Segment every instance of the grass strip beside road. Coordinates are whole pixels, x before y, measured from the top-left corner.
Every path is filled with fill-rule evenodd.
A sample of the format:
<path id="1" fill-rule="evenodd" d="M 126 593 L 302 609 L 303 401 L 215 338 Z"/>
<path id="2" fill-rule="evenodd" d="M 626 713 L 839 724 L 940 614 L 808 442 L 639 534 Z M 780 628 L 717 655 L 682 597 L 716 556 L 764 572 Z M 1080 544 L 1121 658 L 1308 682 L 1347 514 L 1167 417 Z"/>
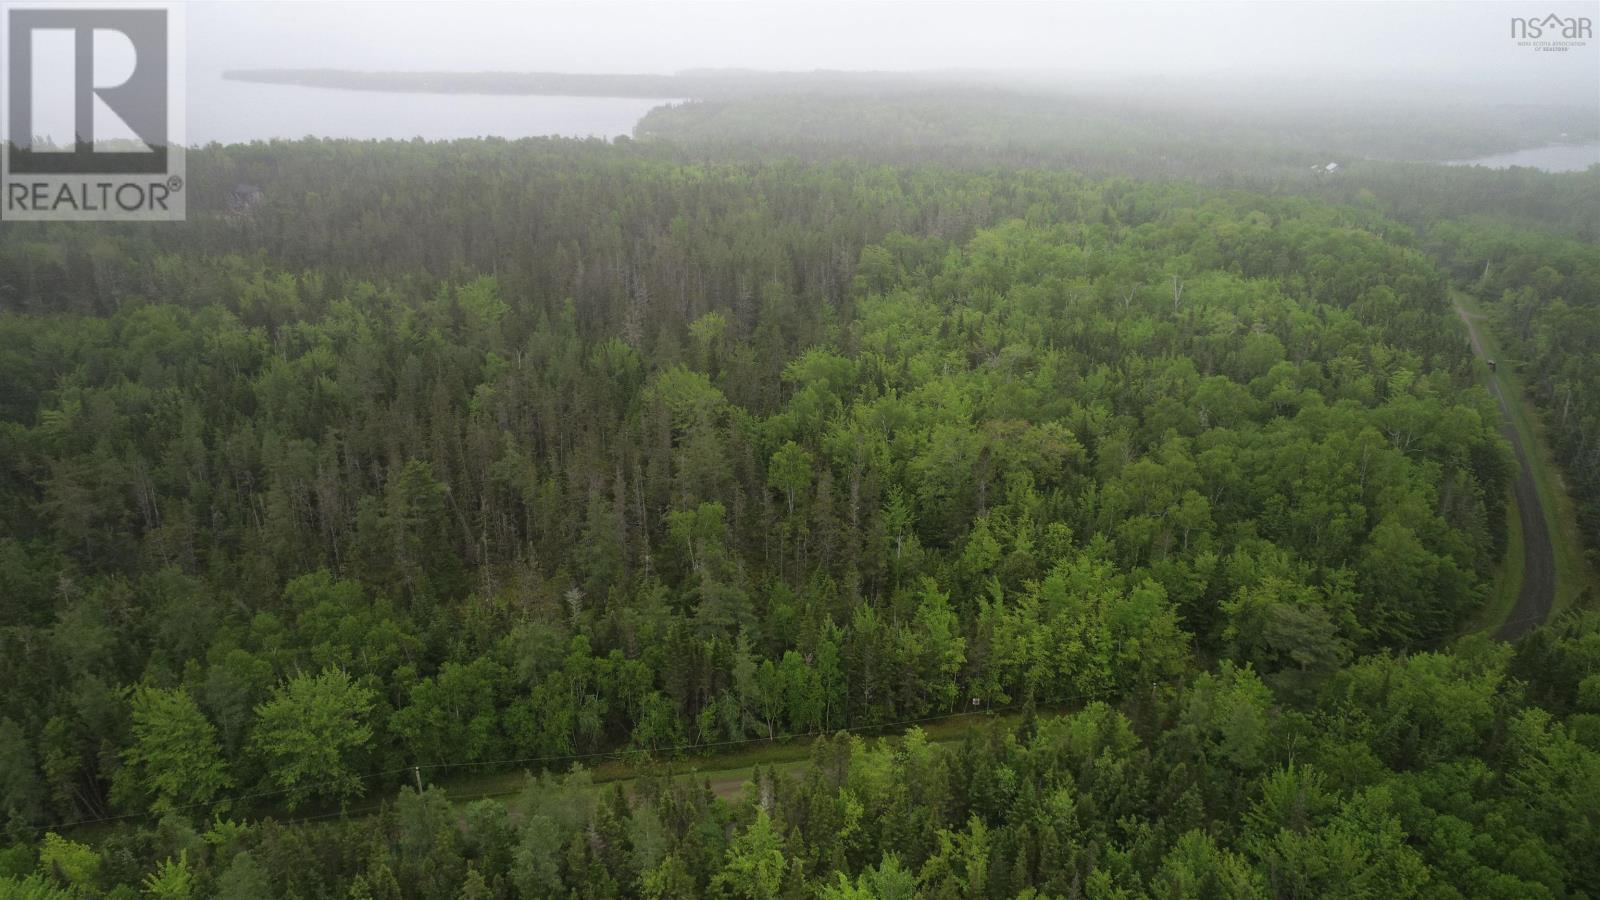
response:
<path id="1" fill-rule="evenodd" d="M 1478 365 L 1483 382 L 1497 377 L 1511 412 L 1511 424 L 1521 438 L 1542 505 L 1554 555 L 1556 582 L 1551 619 L 1572 608 L 1585 590 L 1600 587 L 1584 553 L 1574 504 L 1546 441 L 1544 427 L 1518 370 L 1520 361 L 1506 356 L 1499 335 L 1500 323 L 1496 314 L 1476 297 L 1460 290 L 1452 290 L 1453 301 L 1472 318 L 1484 353 L 1499 364 L 1492 374 L 1480 360 Z M 1492 631 L 1511 610 L 1521 578 L 1522 533 L 1518 523 L 1513 534 L 1508 532 L 1508 555 L 1502 564 L 1488 606 L 1473 625 Z M 1508 512 L 1515 524 L 1517 512 L 1514 501 L 1508 504 Z M 1499 618 L 1490 619 L 1496 609 Z M 1520 558 L 1513 562 L 1513 553 Z"/>

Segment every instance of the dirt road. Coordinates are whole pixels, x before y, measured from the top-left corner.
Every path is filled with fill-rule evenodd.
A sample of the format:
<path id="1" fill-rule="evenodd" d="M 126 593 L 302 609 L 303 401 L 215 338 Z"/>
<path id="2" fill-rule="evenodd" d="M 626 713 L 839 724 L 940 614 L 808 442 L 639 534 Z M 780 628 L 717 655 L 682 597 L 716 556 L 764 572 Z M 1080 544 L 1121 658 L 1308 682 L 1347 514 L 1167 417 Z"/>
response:
<path id="1" fill-rule="evenodd" d="M 1512 488 L 1519 515 L 1525 551 L 1525 565 L 1522 584 L 1514 607 L 1495 635 L 1502 640 L 1514 640 L 1543 624 L 1551 611 L 1555 594 L 1555 570 L 1554 553 L 1543 506 L 1537 488 L 1526 448 L 1514 424 L 1513 410 L 1504 393 L 1497 372 L 1490 370 L 1488 387 L 1499 405 L 1502 419 L 1501 432 L 1512 445 L 1518 469 Z M 1473 317 L 1458 304 L 1454 307 L 1467 328 L 1472 347 L 1478 358 L 1486 357 Z"/>

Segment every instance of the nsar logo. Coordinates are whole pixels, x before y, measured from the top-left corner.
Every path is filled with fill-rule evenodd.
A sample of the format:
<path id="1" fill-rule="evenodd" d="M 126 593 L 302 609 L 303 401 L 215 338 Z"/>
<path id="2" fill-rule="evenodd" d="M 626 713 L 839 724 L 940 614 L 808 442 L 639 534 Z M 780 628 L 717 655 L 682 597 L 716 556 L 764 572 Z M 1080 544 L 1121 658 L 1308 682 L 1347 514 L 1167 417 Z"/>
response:
<path id="1" fill-rule="evenodd" d="M 1530 17 L 1514 17 L 1510 19 L 1510 36 L 1518 45 L 1540 51 L 1567 51 L 1586 46 L 1588 40 L 1593 38 L 1593 21 L 1587 17 L 1564 17 L 1553 13 L 1542 18 Z"/>

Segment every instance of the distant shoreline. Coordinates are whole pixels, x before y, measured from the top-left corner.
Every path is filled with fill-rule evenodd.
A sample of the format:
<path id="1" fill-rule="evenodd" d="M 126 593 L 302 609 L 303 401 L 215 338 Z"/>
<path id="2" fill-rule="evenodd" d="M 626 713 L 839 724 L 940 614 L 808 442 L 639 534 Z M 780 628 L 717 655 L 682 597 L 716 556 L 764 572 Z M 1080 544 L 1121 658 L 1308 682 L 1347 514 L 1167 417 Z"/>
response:
<path id="1" fill-rule="evenodd" d="M 575 96 L 615 97 L 670 100 L 685 97 L 685 80 L 679 75 L 532 73 L 367 72 L 324 69 L 254 69 L 223 71 L 223 80 L 323 88 L 403 93 Z"/>
<path id="2" fill-rule="evenodd" d="M 1456 167 L 1480 167 L 1492 169 L 1531 168 L 1550 173 L 1583 172 L 1591 166 L 1600 164 L 1600 141 L 1579 139 L 1552 142 L 1536 146 L 1520 148 L 1471 158 L 1440 160 L 1438 164 Z"/>
<path id="3" fill-rule="evenodd" d="M 237 69 L 224 71 L 220 77 L 228 81 L 397 93 L 607 97 L 672 101 L 688 99 L 723 99 L 761 94 L 881 92 L 886 89 L 916 90 L 957 84 L 948 73 L 824 71 L 793 72 L 721 69 L 684 71 L 675 74 L 526 72 L 445 72 L 365 71 L 334 69 Z"/>

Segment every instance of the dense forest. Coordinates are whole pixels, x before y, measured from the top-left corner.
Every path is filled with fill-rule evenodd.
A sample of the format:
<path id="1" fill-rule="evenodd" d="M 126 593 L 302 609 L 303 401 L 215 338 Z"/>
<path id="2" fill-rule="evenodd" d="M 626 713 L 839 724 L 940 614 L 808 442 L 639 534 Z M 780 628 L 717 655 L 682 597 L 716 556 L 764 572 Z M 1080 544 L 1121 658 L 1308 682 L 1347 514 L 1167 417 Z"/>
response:
<path id="1" fill-rule="evenodd" d="M 1063 168 L 1100 175 L 1203 182 L 1269 193 L 1316 196 L 1354 205 L 1372 205 L 1419 228 L 1439 220 L 1486 212 L 1524 227 L 1570 233 L 1590 241 L 1600 239 L 1600 182 L 1590 173 L 1550 174 L 1531 169 L 1491 170 L 1417 162 L 1478 156 L 1496 149 L 1541 144 L 1554 138 L 1594 141 L 1600 134 L 1600 97 L 1580 109 L 1553 106 L 1501 107 L 1489 118 L 1480 107 L 1440 97 L 1424 100 L 1374 84 L 1353 99 L 1328 94 L 1328 85 L 1296 84 L 1292 103 L 1268 95 L 1242 102 L 1237 87 L 1201 81 L 1179 96 L 1143 93 L 1120 86 L 1070 93 L 996 85 L 886 92 L 775 92 L 656 107 L 639 123 L 638 133 L 695 157 L 755 162 L 775 156 L 824 161 L 846 158 L 867 162 L 991 169 L 997 165 L 1027 168 Z M 1324 170 L 1329 161 L 1341 167 L 1335 176 Z"/>
<path id="2" fill-rule="evenodd" d="M 812 76 L 795 81 L 793 89 L 737 92 L 685 82 L 686 94 L 699 101 L 658 106 L 638 125 L 638 134 L 758 158 L 775 152 L 820 158 L 840 155 L 937 157 L 946 162 L 995 158 L 1072 163 L 1074 167 L 1130 173 L 1147 166 L 1192 178 L 1249 172 L 1251 163 L 1326 162 L 1330 159 L 1433 160 L 1470 157 L 1552 139 L 1558 134 L 1579 141 L 1600 137 L 1593 116 L 1600 101 L 1591 96 L 1578 108 L 1561 104 L 1506 104 L 1487 118 L 1479 104 L 1375 83 L 1330 85 L 1311 79 L 1290 83 L 1279 93 L 1213 76 L 1185 85 L 1076 79 L 1069 90 L 1027 83 L 893 79 L 880 76 L 866 83 Z"/>
<path id="3" fill-rule="evenodd" d="M 1600 171 L 1562 177 L 1463 171 L 1398 184 L 1179 181 L 954 160 L 776 153 L 760 160 L 658 137 L 634 141 L 276 142 L 193 152 L 191 221 L 166 227 L 0 225 L 0 811 L 0 897 L 804 897 L 1552 897 L 1600 895 L 1600 616 L 1579 608 L 1513 646 L 1466 636 L 1508 547 L 1506 500 L 1514 463 L 1449 296 L 1456 288 L 1493 302 L 1542 407 L 1591 547 L 1600 546 L 1600 268 L 1590 225 Z M 810 740 L 807 765 L 758 769 L 732 799 L 669 771 L 686 756 Z M 529 771 L 512 798 L 455 802 L 453 777 Z M 594 766 L 620 756 L 638 778 L 598 784 Z M 227 210 L 231 186 L 260 185 L 260 203 Z M 923 730 L 954 719 L 971 726 L 942 741 Z"/>

